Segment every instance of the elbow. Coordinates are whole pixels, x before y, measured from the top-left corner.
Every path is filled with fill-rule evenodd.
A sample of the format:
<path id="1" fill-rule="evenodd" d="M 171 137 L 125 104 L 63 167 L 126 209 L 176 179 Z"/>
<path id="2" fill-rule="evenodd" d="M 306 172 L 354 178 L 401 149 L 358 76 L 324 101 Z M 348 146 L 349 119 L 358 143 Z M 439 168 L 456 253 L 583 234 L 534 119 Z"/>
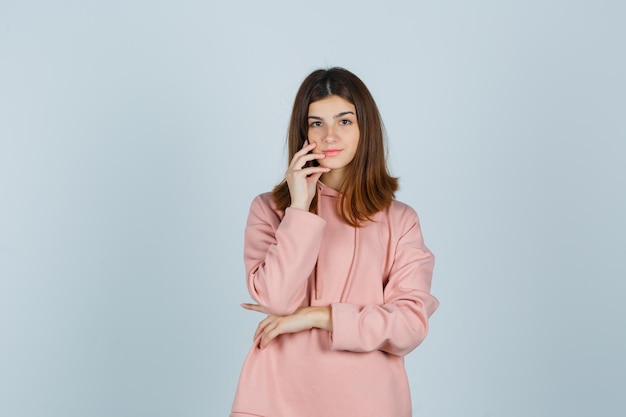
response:
<path id="1" fill-rule="evenodd" d="M 405 355 L 419 346 L 426 338 L 429 332 L 429 318 L 437 308 L 439 303 L 437 299 L 429 294 L 429 296 L 423 299 L 410 309 L 411 313 L 405 315 L 402 324 L 404 336 L 396 345 L 397 350 L 401 352 Z"/>
<path id="2" fill-rule="evenodd" d="M 266 313 L 276 316 L 284 316 L 292 314 L 301 306 L 306 296 L 306 285 L 302 285 L 298 287 L 284 285 L 284 283 L 271 283 L 259 277 L 257 273 L 249 273 L 248 286 L 249 292 L 252 298 L 268 312 Z"/>
<path id="3" fill-rule="evenodd" d="M 408 354 L 414 350 L 422 343 L 426 336 L 425 333 L 419 337 L 413 337 L 405 341 L 405 343 L 396 343 L 394 346 L 387 349 L 380 349 L 392 354 L 398 356 L 404 356 Z"/>
<path id="4" fill-rule="evenodd" d="M 418 347 L 425 340 L 428 333 L 428 327 L 426 327 L 415 333 L 413 333 L 410 342 L 404 348 L 407 354 L 408 353 L 412 351 Z"/>
<path id="5" fill-rule="evenodd" d="M 427 319 L 419 319 L 409 326 L 405 326 L 403 330 L 399 330 L 397 334 L 402 334 L 402 337 L 398 337 L 391 341 L 385 346 L 380 348 L 388 353 L 389 353 L 399 356 L 404 356 L 416 349 L 425 339 L 428 333 L 429 326 Z"/>
<path id="6" fill-rule="evenodd" d="M 292 297 L 287 297 L 283 294 L 273 296 L 268 292 L 251 291 L 251 295 L 254 300 L 266 310 L 267 314 L 278 316 L 286 316 L 294 313 L 301 305 L 304 297 L 301 298 L 296 296 Z"/>
<path id="7" fill-rule="evenodd" d="M 429 322 L 427 316 L 421 316 L 415 321 L 415 325 L 410 327 L 409 332 L 408 343 L 406 348 L 412 350 L 419 346 L 425 339 L 427 337 L 429 329 Z"/>

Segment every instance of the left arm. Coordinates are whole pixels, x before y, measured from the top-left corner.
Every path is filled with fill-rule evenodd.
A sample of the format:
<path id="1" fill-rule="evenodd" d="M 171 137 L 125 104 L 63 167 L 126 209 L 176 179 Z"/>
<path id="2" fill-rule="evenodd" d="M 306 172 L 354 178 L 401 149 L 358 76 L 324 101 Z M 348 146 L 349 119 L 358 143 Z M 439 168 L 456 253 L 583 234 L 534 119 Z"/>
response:
<path id="1" fill-rule="evenodd" d="M 388 280 L 383 292 L 384 305 L 371 304 L 363 306 L 347 303 L 332 303 L 332 319 L 333 331 L 331 335 L 331 349 L 336 350 L 344 350 L 356 352 L 367 352 L 379 350 L 399 356 L 406 355 L 421 343 L 428 333 L 428 319 L 438 307 L 439 301 L 430 294 L 431 282 L 434 265 L 434 257 L 424 244 L 417 214 L 411 209 L 407 209 L 400 218 L 402 231 L 395 249 L 394 257 Z"/>

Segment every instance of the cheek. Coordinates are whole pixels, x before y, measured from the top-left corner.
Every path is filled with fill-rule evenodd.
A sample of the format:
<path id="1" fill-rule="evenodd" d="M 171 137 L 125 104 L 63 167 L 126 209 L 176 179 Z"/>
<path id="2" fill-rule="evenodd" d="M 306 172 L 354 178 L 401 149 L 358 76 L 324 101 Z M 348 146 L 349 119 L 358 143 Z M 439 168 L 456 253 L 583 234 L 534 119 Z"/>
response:
<path id="1" fill-rule="evenodd" d="M 355 148 L 358 147 L 360 139 L 358 132 L 357 134 L 351 135 L 349 139 L 350 144 Z"/>
<path id="2" fill-rule="evenodd" d="M 318 144 L 321 142 L 321 138 L 318 132 L 308 132 L 307 138 L 308 138 L 309 143 L 314 143 Z"/>

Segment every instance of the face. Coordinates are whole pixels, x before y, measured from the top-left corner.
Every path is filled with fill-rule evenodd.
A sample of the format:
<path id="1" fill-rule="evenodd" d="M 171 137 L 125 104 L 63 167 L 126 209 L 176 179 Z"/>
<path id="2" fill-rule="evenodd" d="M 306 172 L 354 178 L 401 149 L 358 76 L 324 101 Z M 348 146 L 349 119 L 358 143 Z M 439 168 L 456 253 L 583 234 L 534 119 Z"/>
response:
<path id="1" fill-rule="evenodd" d="M 325 154 L 325 158 L 319 160 L 320 166 L 331 168 L 331 171 L 322 177 L 333 178 L 337 180 L 343 180 L 344 169 L 354 158 L 358 146 L 360 134 L 355 106 L 347 100 L 335 95 L 331 95 L 310 104 L 308 114 L 308 141 L 317 145 L 312 152 Z"/>

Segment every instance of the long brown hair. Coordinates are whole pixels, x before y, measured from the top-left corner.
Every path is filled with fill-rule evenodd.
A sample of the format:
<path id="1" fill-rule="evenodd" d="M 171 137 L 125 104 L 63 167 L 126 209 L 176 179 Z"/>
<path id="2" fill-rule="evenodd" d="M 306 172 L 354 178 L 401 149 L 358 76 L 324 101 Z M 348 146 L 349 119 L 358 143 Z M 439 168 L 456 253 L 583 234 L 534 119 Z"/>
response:
<path id="1" fill-rule="evenodd" d="M 335 67 L 328 69 L 318 69 L 305 78 L 298 91 L 295 98 L 288 131 L 288 162 L 292 159 L 295 153 L 301 149 L 307 137 L 309 104 L 334 94 L 355 105 L 360 133 L 359 141 L 355 157 L 346 168 L 346 176 L 341 188 L 340 214 L 347 223 L 357 228 L 365 221 L 371 221 L 374 214 L 387 208 L 391 203 L 398 188 L 398 179 L 390 175 L 386 164 L 384 127 L 376 104 L 371 94 L 363 82 L 354 74 L 344 68 Z M 292 203 L 287 182 L 284 180 L 273 188 L 273 199 L 279 210 L 284 210 Z M 310 212 L 316 212 L 317 204 L 317 195 L 310 205 Z"/>

